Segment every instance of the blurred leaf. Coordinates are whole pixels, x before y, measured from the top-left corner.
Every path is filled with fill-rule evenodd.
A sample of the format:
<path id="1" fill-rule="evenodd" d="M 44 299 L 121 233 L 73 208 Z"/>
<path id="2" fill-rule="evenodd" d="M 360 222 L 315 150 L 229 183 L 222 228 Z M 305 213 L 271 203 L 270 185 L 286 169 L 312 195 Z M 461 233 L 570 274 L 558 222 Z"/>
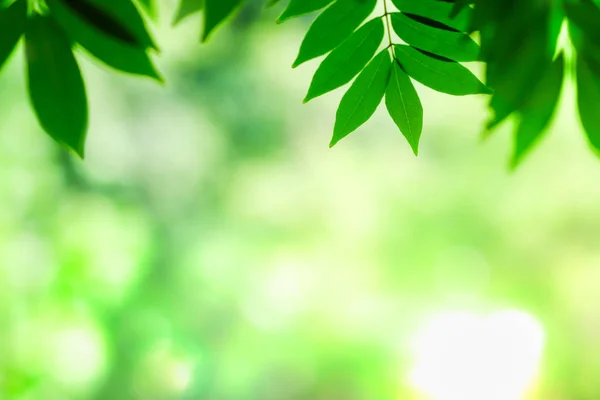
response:
<path id="1" fill-rule="evenodd" d="M 600 150 L 600 64 L 582 49 L 578 55 L 576 63 L 577 87 L 577 97 L 580 120 L 590 143 L 595 149 Z"/>
<path id="2" fill-rule="evenodd" d="M 137 0 L 138 2 L 145 11 L 147 15 L 153 19 L 157 19 L 157 8 L 156 1 L 154 0 Z"/>
<path id="3" fill-rule="evenodd" d="M 415 155 L 418 155 L 418 147 L 423 125 L 423 108 L 419 97 L 409 77 L 400 67 L 395 61 L 392 67 L 391 77 L 386 92 L 386 106 L 389 114 L 409 143 Z"/>
<path id="4" fill-rule="evenodd" d="M 507 68 L 502 64 L 498 65 L 494 64 L 488 66 L 488 81 L 493 82 L 494 93 L 490 102 L 490 107 L 494 113 L 494 117 L 487 125 L 488 130 L 497 125 L 514 112 L 520 110 L 527 101 L 537 83 L 542 79 L 542 73 L 551 63 L 551 58 L 545 47 L 546 38 L 539 35 L 529 35 L 521 38 L 520 44 L 514 46 L 511 61 L 511 67 Z"/>
<path id="5" fill-rule="evenodd" d="M 84 145 L 88 119 L 87 101 L 84 84 L 79 68 L 71 50 L 70 42 L 64 33 L 50 17 L 35 15 L 30 19 L 26 34 L 26 50 L 28 70 L 28 86 L 30 99 L 39 121 L 44 130 L 57 141 L 74 150 L 80 157 L 84 157 Z"/>
<path id="6" fill-rule="evenodd" d="M 309 29 L 303 41 L 298 56 L 292 67 L 296 67 L 304 62 L 325 54 L 332 50 L 345 40 L 374 10 L 377 0 L 338 0 L 331 6 L 326 9 L 314 22 Z"/>
<path id="7" fill-rule="evenodd" d="M 563 0 L 563 8 L 568 19 L 583 31 L 588 40 L 596 45 L 600 46 L 600 9 L 597 4 L 596 4 L 590 0 L 580 0 L 576 1 L 572 0 Z"/>
<path id="8" fill-rule="evenodd" d="M 426 25 L 408 16 L 401 13 L 391 13 L 391 19 L 393 28 L 396 33 L 405 43 L 425 51 L 448 58 L 455 61 L 474 61 L 478 59 L 479 55 L 479 46 L 467 35 L 463 33 Z"/>
<path id="9" fill-rule="evenodd" d="M 489 89 L 472 73 L 465 67 L 458 63 L 451 60 L 431 55 L 409 46 L 403 45 L 395 45 L 395 54 L 403 70 L 410 76 L 422 84 L 440 92 L 458 96 L 464 95 L 490 93 Z"/>
<path id="10" fill-rule="evenodd" d="M 0 36 L 0 69 L 2 68 L 10 56 L 25 31 L 27 24 L 27 0 L 17 0 L 8 7 L 0 10 L 0 26 L 3 30 Z"/>
<path id="11" fill-rule="evenodd" d="M 340 140 L 355 130 L 367 121 L 374 113 L 381 102 L 386 90 L 390 75 L 391 60 L 387 48 L 379 53 L 366 67 L 358 76 L 350 88 L 343 97 L 337 111 L 333 137 L 329 146 L 332 147 Z"/>
<path id="12" fill-rule="evenodd" d="M 338 47 L 329 54 L 321 64 L 317 70 L 314 76 L 304 102 L 308 101 L 335 89 L 347 83 L 355 77 L 365 66 L 374 55 L 382 41 L 384 34 L 383 22 L 380 18 L 376 18 L 366 24 L 356 31 Z"/>
<path id="13" fill-rule="evenodd" d="M 280 23 L 288 19 L 317 11 L 325 7 L 335 0 L 290 0 L 290 1 L 287 7 L 279 18 L 277 23 Z"/>
<path id="14" fill-rule="evenodd" d="M 543 77 L 538 83 L 533 91 L 531 96 L 521 112 L 521 119 L 515 134 L 515 145 L 512 162 L 514 168 L 523 158 L 536 142 L 540 140 L 541 136 L 545 131 L 554 113 L 560 94 L 562 86 L 564 74 L 564 55 L 561 53 L 552 64 L 550 67 L 544 69 Z"/>
<path id="15" fill-rule="evenodd" d="M 243 0 L 205 0 L 205 23 L 202 41 L 206 41 L 217 26 L 218 26 L 226 19 L 242 4 Z"/>
<path id="16" fill-rule="evenodd" d="M 203 9 L 204 5 L 204 0 L 180 0 L 179 8 L 173 22 L 173 25 L 176 25 L 189 16 L 199 12 Z"/>
<path id="17" fill-rule="evenodd" d="M 67 33 L 71 39 L 78 43 L 98 59 L 108 65 L 124 72 L 151 77 L 160 81 L 161 79 L 146 51 L 138 47 L 131 46 L 105 35 L 93 27 L 91 27 L 83 20 L 62 4 L 61 0 L 45 0 L 50 10 L 51 14 Z"/>

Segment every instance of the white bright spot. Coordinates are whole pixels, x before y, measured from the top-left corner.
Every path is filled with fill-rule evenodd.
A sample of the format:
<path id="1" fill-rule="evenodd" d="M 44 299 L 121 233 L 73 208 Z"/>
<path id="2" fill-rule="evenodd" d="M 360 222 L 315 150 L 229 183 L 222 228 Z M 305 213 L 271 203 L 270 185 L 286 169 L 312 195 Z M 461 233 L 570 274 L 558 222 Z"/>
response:
<path id="1" fill-rule="evenodd" d="M 170 366 L 168 373 L 168 378 L 169 384 L 173 391 L 177 393 L 181 393 L 188 389 L 192 382 L 193 377 L 193 373 L 191 365 L 182 361 L 174 361 Z"/>
<path id="2" fill-rule="evenodd" d="M 76 390 L 85 388 L 94 382 L 100 375 L 105 365 L 104 344 L 101 336 L 96 332 L 88 327 L 80 326 L 70 326 L 55 332 L 49 345 L 52 347 L 51 356 L 49 360 L 50 372 L 57 381 L 70 388 Z"/>
<path id="3" fill-rule="evenodd" d="M 488 316 L 482 316 L 467 312 L 446 312 L 433 316 L 417 334 L 412 345 L 412 349 L 415 362 L 410 374 L 410 383 L 430 400 L 522 400 L 533 383 L 537 374 L 544 344 L 544 332 L 540 323 L 531 315 L 521 311 L 501 311 Z"/>

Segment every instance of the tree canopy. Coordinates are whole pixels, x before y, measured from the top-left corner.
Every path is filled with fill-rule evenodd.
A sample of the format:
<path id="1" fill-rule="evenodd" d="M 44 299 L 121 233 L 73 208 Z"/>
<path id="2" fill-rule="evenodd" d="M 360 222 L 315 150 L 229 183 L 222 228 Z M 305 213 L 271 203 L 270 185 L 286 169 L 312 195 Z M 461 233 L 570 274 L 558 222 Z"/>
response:
<path id="1" fill-rule="evenodd" d="M 423 118 L 427 115 L 413 81 L 451 96 L 484 95 L 489 97 L 490 118 L 485 127 L 484 136 L 512 115 L 516 120 L 512 165 L 516 166 L 547 130 L 557 105 L 565 78 L 575 78 L 580 120 L 592 149 L 600 149 L 600 52 L 600 2 L 591 0 L 290 0 L 267 0 L 265 5 L 283 7 L 277 23 L 308 14 L 317 14 L 301 43 L 293 67 L 323 56 L 305 96 L 304 103 L 350 83 L 339 105 L 330 146 L 334 145 L 368 121 L 382 103 L 416 155 L 423 128 Z M 94 57 L 112 69 L 161 81 L 165 79 L 153 64 L 152 56 L 160 51 L 147 26 L 158 12 L 153 0 L 2 0 L 0 4 L 0 67 L 5 64 L 23 36 L 25 43 L 29 99 L 41 126 L 54 140 L 83 157 L 88 121 L 88 109 L 85 84 L 76 59 L 81 56 Z M 186 18 L 202 15 L 203 24 L 201 41 L 209 40 L 217 28 L 244 6 L 246 0 L 181 0 L 177 10 L 164 10 L 174 14 L 174 25 Z M 484 64 L 485 72 L 481 80 L 470 69 L 473 62 Z"/>

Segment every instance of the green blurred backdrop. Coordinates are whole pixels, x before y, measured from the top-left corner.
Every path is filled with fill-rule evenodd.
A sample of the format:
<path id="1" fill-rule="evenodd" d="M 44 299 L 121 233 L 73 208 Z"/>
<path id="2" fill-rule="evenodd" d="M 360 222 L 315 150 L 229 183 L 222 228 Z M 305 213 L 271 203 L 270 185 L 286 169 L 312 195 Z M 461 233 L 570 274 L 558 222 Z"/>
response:
<path id="1" fill-rule="evenodd" d="M 39 128 L 26 100 L 21 47 L 0 77 L 0 398 L 24 400 L 84 399 L 105 400 L 163 399 L 212 400 L 551 400 L 600 398 L 600 163 L 587 149 L 574 112 L 573 95 L 569 85 L 551 133 L 516 173 L 509 173 L 510 123 L 485 142 L 479 140 L 486 113 L 485 97 L 451 98 L 420 87 L 426 113 L 421 155 L 415 159 L 401 134 L 382 113 L 330 151 L 328 146 L 341 90 L 302 106 L 315 62 L 292 71 L 290 67 L 310 18 L 275 25 L 277 10 L 264 11 L 256 1 L 206 45 L 198 45 L 200 22 L 194 16 L 175 28 L 169 26 L 175 4 L 165 0 L 156 33 L 163 52 L 157 62 L 168 81 L 164 88 L 152 81 L 120 75 L 80 56 L 87 80 L 92 116 L 85 163 L 62 151 Z"/>

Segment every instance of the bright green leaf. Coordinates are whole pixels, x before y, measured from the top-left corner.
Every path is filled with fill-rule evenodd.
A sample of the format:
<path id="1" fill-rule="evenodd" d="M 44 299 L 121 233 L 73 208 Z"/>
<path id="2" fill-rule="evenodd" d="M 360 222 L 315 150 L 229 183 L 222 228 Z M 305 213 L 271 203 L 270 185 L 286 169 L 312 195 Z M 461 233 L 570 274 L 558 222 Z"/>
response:
<path id="1" fill-rule="evenodd" d="M 374 10 L 377 0 L 337 0 L 334 4 L 326 9 L 314 22 L 309 29 L 303 41 L 297 58 L 293 66 L 296 67 L 304 62 L 320 56 L 332 50 L 345 40 Z"/>
<path id="2" fill-rule="evenodd" d="M 380 103 L 385 93 L 390 75 L 391 60 L 387 49 L 379 53 L 366 67 L 358 76 L 352 85 L 342 99 L 337 111 L 333 137 L 329 147 L 333 147 L 337 142 L 351 133 L 367 121 L 373 115 Z"/>
<path id="3" fill-rule="evenodd" d="M 489 89 L 471 72 L 467 68 L 456 62 L 427 54 L 412 47 L 404 45 L 395 45 L 395 54 L 403 70 L 410 76 L 422 84 L 440 92 L 458 96 L 474 94 L 490 93 Z"/>
<path id="4" fill-rule="evenodd" d="M 156 0 L 137 0 L 141 7 L 143 8 L 147 15 L 153 19 L 157 19 L 157 7 Z"/>
<path id="5" fill-rule="evenodd" d="M 474 61 L 478 59 L 479 55 L 479 47 L 476 42 L 467 35 L 460 32 L 442 29 L 423 24 L 408 16 L 401 13 L 392 13 L 391 18 L 393 28 L 396 33 L 405 43 L 440 56 L 448 58 L 455 61 Z"/>
<path id="6" fill-rule="evenodd" d="M 308 101 L 335 89 L 351 81 L 365 66 L 374 55 L 382 41 L 384 34 L 384 27 L 381 18 L 377 18 L 364 25 L 355 32 L 325 58 L 317 70 L 314 76 L 304 102 Z"/>
<path id="7" fill-rule="evenodd" d="M 84 152 L 84 145 L 88 119 L 87 101 L 84 84 L 78 65 L 72 53 L 69 40 L 59 26 L 49 17 L 36 15 L 30 19 L 26 35 L 26 51 L 28 70 L 28 86 L 30 99 L 38 119 L 43 128 L 52 138 L 74 150 L 83 158 Z"/>
<path id="8" fill-rule="evenodd" d="M 388 84 L 385 97 L 387 109 L 391 117 L 407 140 L 411 147 L 415 155 L 418 155 L 418 148 L 423 126 L 423 110 L 421 102 L 412 82 L 409 77 L 400 67 L 395 61 L 392 67 L 391 77 Z"/>

